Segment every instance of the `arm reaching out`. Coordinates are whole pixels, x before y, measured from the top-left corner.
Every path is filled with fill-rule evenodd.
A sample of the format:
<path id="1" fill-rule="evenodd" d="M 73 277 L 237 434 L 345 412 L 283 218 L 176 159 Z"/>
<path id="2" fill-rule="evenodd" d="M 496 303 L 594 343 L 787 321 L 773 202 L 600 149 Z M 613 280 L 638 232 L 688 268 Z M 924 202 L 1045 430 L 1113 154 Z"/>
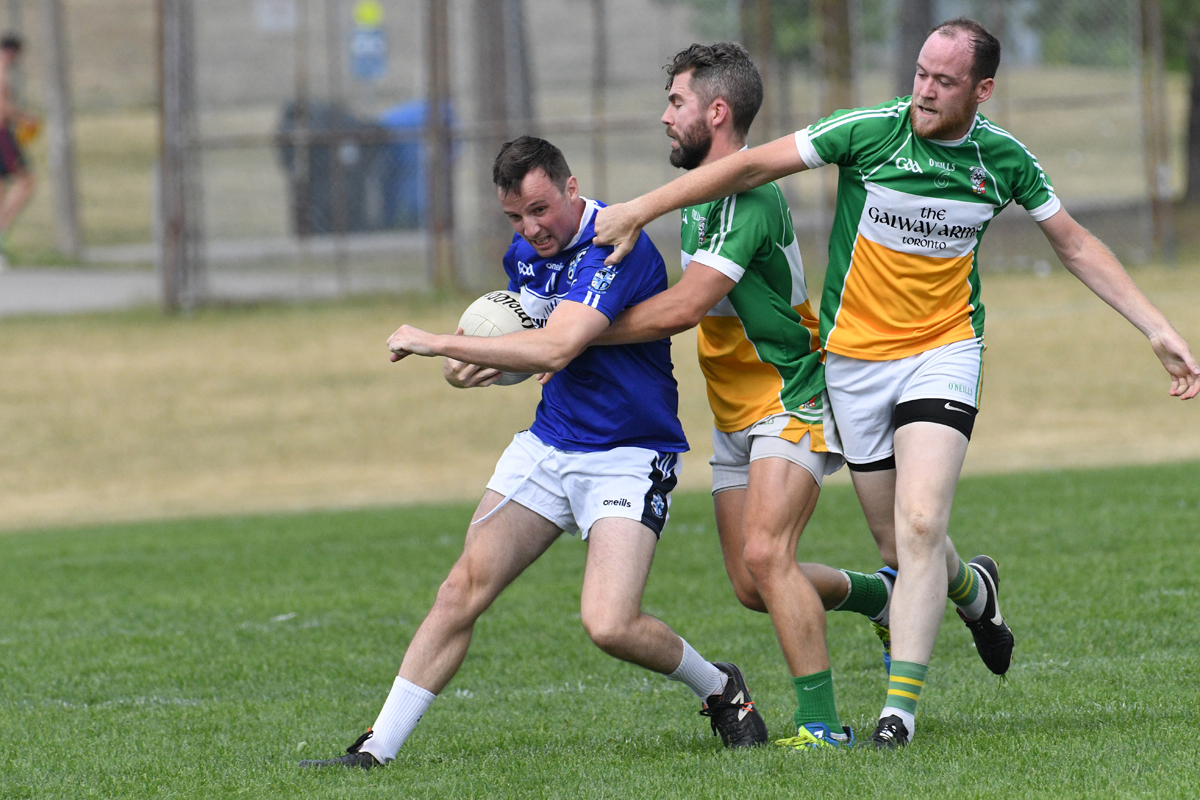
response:
<path id="1" fill-rule="evenodd" d="M 604 262 L 610 266 L 616 264 L 631 251 L 643 226 L 672 210 L 715 200 L 753 188 L 807 168 L 799 153 L 794 136 L 788 135 L 771 142 L 730 155 L 715 162 L 697 168 L 663 186 L 624 204 L 616 204 L 599 210 L 595 223 L 596 236 L 593 241 L 596 245 L 613 245 L 614 249 Z"/>
<path id="2" fill-rule="evenodd" d="M 1152 348 L 1171 377 L 1170 395 L 1186 400 L 1200 394 L 1200 367 L 1185 341 L 1164 316 L 1139 289 L 1110 250 L 1097 238 L 1081 226 L 1063 209 L 1039 224 L 1064 266 L 1098 296 L 1121 314 L 1148 338 Z"/>
<path id="3" fill-rule="evenodd" d="M 592 343 L 598 345 L 612 345 L 654 341 L 694 327 L 699 324 L 704 315 L 736 286 L 735 282 L 724 274 L 693 259 L 681 278 L 674 286 L 623 312 Z"/>
<path id="4" fill-rule="evenodd" d="M 484 337 L 433 334 L 404 324 L 387 340 L 393 362 L 411 355 L 441 356 L 482 367 L 512 372 L 529 373 L 558 372 L 589 345 L 593 339 L 609 325 L 609 319 L 601 312 L 576 301 L 564 300 L 551 314 L 544 328 L 513 333 L 495 337 Z"/>

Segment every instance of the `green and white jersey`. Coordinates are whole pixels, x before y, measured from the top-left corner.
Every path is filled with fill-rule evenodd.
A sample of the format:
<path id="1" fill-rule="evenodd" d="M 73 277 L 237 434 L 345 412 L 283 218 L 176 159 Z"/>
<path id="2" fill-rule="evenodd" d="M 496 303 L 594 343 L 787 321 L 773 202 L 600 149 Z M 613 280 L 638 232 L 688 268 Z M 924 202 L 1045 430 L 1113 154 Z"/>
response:
<path id="1" fill-rule="evenodd" d="M 787 203 L 777 185 L 772 183 L 714 202 L 682 209 L 682 262 L 685 270 L 693 260 L 715 269 L 738 283 L 702 320 L 698 334 L 699 362 L 707 380 L 708 394 L 717 429 L 726 432 L 739 431 L 773 414 L 791 413 L 794 418 L 782 437 L 797 442 L 809 431 L 814 450 L 826 450 L 822 429 L 824 372 L 817 334 L 818 322 L 808 299 L 801 258 Z"/>
<path id="2" fill-rule="evenodd" d="M 912 98 L 904 97 L 876 107 L 839 111 L 795 134 L 798 152 L 809 169 L 837 163 L 839 176 L 836 210 L 829 245 L 829 262 L 821 305 L 820 336 L 827 351 L 863 360 L 891 360 L 907 357 L 945 344 L 983 336 L 984 319 L 977 262 L 978 244 L 991 219 L 1012 201 L 1022 206 L 1040 223 L 1062 207 L 1037 159 L 1014 137 L 979 114 L 967 135 L 957 141 L 924 140 L 913 133 L 909 112 Z"/>

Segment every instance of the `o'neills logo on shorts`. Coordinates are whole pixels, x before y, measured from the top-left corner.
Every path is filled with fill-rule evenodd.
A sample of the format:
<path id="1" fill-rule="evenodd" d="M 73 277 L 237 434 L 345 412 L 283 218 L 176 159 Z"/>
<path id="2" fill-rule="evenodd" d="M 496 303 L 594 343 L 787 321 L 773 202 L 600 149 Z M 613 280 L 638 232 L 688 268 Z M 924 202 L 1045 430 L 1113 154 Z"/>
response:
<path id="1" fill-rule="evenodd" d="M 628 508 L 632 508 L 632 504 L 627 498 L 622 498 L 618 499 L 607 499 L 603 501 L 602 505 L 607 506 L 615 506 Z"/>

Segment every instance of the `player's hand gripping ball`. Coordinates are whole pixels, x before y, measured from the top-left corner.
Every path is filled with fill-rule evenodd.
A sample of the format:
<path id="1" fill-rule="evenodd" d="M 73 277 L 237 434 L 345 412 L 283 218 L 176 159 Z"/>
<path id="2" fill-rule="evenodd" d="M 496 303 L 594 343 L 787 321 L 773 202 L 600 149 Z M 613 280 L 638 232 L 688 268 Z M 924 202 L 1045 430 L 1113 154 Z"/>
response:
<path id="1" fill-rule="evenodd" d="M 523 309 L 518 294 L 500 290 L 487 293 L 472 303 L 464 312 L 459 323 L 464 335 L 489 337 L 533 329 L 537 326 Z M 502 372 L 501 377 L 495 382 L 499 385 L 512 385 L 528 379 L 530 374 Z"/>

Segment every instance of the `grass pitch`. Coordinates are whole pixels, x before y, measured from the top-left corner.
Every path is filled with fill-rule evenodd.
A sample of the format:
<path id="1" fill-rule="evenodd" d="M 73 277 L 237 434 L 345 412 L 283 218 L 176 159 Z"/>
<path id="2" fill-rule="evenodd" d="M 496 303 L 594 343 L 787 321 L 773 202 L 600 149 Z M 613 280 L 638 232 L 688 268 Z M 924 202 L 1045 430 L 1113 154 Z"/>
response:
<path id="1" fill-rule="evenodd" d="M 166 522 L 22 533 L 0 538 L 0 797 L 753 797 L 1189 795 L 1194 789 L 1200 640 L 1192 566 L 1200 557 L 1194 521 L 1199 510 L 1200 463 L 1174 466 L 966 478 L 959 491 L 952 529 L 962 553 L 991 552 L 1002 564 L 1004 606 L 1018 638 L 1011 678 L 1002 686 L 978 661 L 962 623 L 947 613 L 912 747 L 898 753 L 722 751 L 686 688 L 607 657 L 589 644 L 577 620 L 584 547 L 572 538 L 559 542 L 480 620 L 468 660 L 391 767 L 369 773 L 297 770 L 298 759 L 334 755 L 374 720 L 405 646 L 459 549 L 471 509 L 468 505 Z M 767 618 L 739 608 L 723 576 L 708 497 L 688 493 L 678 497 L 646 595 L 645 608 L 665 619 L 709 657 L 741 664 L 774 735 L 786 734 L 794 697 Z M 834 613 L 828 622 L 842 720 L 868 736 L 886 686 L 877 642 L 859 615 Z M 850 489 L 829 486 L 800 548 L 803 557 L 865 570 L 878 563 Z"/>

